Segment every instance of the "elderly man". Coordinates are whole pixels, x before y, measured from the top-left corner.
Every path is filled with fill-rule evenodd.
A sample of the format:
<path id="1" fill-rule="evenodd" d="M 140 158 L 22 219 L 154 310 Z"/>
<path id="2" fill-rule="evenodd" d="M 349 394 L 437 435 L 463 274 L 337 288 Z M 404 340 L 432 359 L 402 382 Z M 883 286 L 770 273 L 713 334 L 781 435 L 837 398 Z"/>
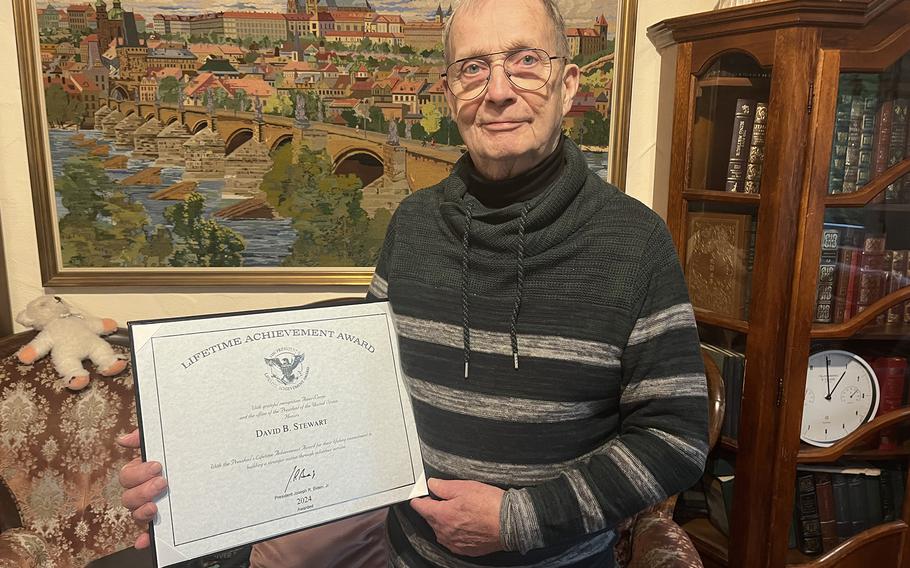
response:
<path id="1" fill-rule="evenodd" d="M 533 566 L 612 566 L 614 525 L 693 483 L 702 471 L 707 449 L 706 389 L 693 315 L 673 245 L 663 222 L 652 212 L 591 173 L 579 148 L 561 135 L 561 124 L 578 88 L 579 68 L 569 63 L 564 23 L 553 0 L 464 0 L 451 17 L 445 37 L 447 101 L 469 151 L 447 179 L 402 201 L 391 222 L 368 296 L 390 301 L 395 311 L 403 368 L 407 377 L 432 496 L 391 507 L 387 523 L 391 564 L 408 567 Z M 150 464 L 136 464 L 124 476 L 125 497 L 138 521 L 152 518 L 155 507 L 147 502 L 156 490 Z"/>

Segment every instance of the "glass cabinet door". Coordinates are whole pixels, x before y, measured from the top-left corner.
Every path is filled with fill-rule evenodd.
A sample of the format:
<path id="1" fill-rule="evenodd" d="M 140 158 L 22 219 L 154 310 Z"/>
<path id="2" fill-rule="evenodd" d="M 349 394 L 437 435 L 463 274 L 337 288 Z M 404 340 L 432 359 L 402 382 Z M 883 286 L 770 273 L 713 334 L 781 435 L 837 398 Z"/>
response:
<path id="1" fill-rule="evenodd" d="M 794 517 L 795 554 L 812 557 L 826 552 L 876 526 L 902 518 L 910 443 L 907 373 L 910 342 L 910 143 L 908 113 L 910 102 L 910 54 L 906 54 L 880 72 L 844 72 L 840 75 L 827 184 L 826 193 L 811 345 L 804 398 Z"/>

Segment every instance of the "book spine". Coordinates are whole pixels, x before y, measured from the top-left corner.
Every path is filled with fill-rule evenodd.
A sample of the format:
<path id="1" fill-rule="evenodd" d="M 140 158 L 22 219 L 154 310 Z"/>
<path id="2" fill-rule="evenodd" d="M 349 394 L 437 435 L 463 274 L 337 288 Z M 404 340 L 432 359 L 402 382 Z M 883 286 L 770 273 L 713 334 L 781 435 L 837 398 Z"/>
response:
<path id="1" fill-rule="evenodd" d="M 884 278 L 885 242 L 885 236 L 867 236 L 864 241 L 862 256 L 860 261 L 856 309 L 856 313 L 860 313 L 873 303 L 882 297 L 882 291 Z"/>
<path id="2" fill-rule="evenodd" d="M 843 542 L 852 536 L 852 526 L 849 515 L 849 498 L 847 476 L 843 474 L 832 474 L 832 487 L 834 497 L 836 528 L 838 542 Z"/>
<path id="3" fill-rule="evenodd" d="M 838 249 L 840 241 L 840 232 L 836 229 L 825 229 L 823 232 L 821 253 L 818 273 L 816 299 L 816 310 L 815 321 L 821 323 L 829 323 L 833 321 L 833 312 L 835 277 L 837 262 Z"/>
<path id="4" fill-rule="evenodd" d="M 907 131 L 908 121 L 908 106 L 910 106 L 908 99 L 901 98 L 894 101 L 892 113 L 892 127 L 890 133 L 888 148 L 888 167 L 898 164 L 904 158 L 908 137 Z M 897 180 L 890 184 L 885 191 L 885 202 L 899 202 L 901 197 L 901 190 L 902 184 L 901 180 Z"/>
<path id="5" fill-rule="evenodd" d="M 891 478 L 891 485 L 893 493 L 893 500 L 895 504 L 896 516 L 900 518 L 903 514 L 904 499 L 905 497 L 906 481 L 903 470 L 898 468 L 895 468 L 887 470 L 882 474 L 887 473 Z"/>
<path id="6" fill-rule="evenodd" d="M 867 529 L 882 523 L 883 519 L 883 515 L 880 490 L 880 482 L 877 476 L 860 476 L 865 487 L 866 495 L 865 504 L 866 502 L 866 513 Z"/>
<path id="7" fill-rule="evenodd" d="M 910 324 L 910 300 L 903 302 L 903 324 Z M 906 285 L 910 285 L 910 253 L 908 253 L 908 268 L 906 272 L 904 281 Z M 909 178 L 910 176 L 905 176 Z"/>
<path id="8" fill-rule="evenodd" d="M 887 276 L 887 286 L 886 290 L 887 294 L 891 294 L 903 288 L 908 285 L 907 279 L 908 269 L 910 260 L 910 250 L 893 250 L 890 265 Z M 903 303 L 889 307 L 886 318 L 888 324 L 894 324 L 901 323 L 903 312 Z"/>
<path id="9" fill-rule="evenodd" d="M 904 175 L 901 180 L 901 187 L 899 199 L 900 203 L 910 203 L 910 175 Z M 904 154 L 904 159 L 910 158 L 910 110 L 908 110 L 908 119 L 906 139 Z"/>
<path id="10" fill-rule="evenodd" d="M 744 186 L 744 193 L 760 194 L 761 177 L 763 166 L 768 110 L 767 103 L 759 102 L 756 105 L 745 175 Z"/>
<path id="11" fill-rule="evenodd" d="M 861 141 L 863 114 L 865 106 L 865 97 L 858 96 L 853 98 L 851 105 L 849 126 L 844 167 L 843 193 L 851 193 L 857 191 L 857 182 L 859 167 L 859 156 Z"/>
<path id="12" fill-rule="evenodd" d="M 894 498 L 894 492 L 892 486 L 892 477 L 884 469 L 879 477 L 882 517 L 883 522 L 889 522 L 897 519 Z"/>
<path id="13" fill-rule="evenodd" d="M 903 406 L 905 386 L 905 380 L 907 369 L 907 359 L 903 357 L 881 357 L 874 360 L 872 365 L 879 382 L 880 396 L 880 402 L 875 416 L 880 416 L 897 409 Z M 879 450 L 890 450 L 897 449 L 898 445 L 897 433 L 895 428 L 888 428 L 880 432 Z"/>
<path id="14" fill-rule="evenodd" d="M 746 167 L 752 135 L 752 128 L 757 101 L 749 99 L 738 99 L 736 103 L 736 111 L 734 119 L 726 182 L 726 191 L 737 192 L 743 192 L 745 179 Z"/>
<path id="15" fill-rule="evenodd" d="M 868 183 L 872 177 L 873 163 L 873 144 L 875 136 L 876 108 L 878 104 L 878 97 L 866 97 L 864 100 L 864 106 L 861 127 L 859 152 L 857 168 L 857 188 L 860 188 Z"/>
<path id="16" fill-rule="evenodd" d="M 834 497 L 831 474 L 827 473 L 815 473 L 815 485 L 818 509 L 818 514 L 821 533 L 823 553 L 835 548 L 838 543 L 838 537 L 836 523 Z"/>
<path id="17" fill-rule="evenodd" d="M 874 177 L 878 177 L 887 169 L 890 150 L 890 144 L 892 124 L 892 110 L 894 101 L 890 99 L 886 99 L 882 104 L 879 110 L 877 120 L 877 133 L 874 139 L 873 150 L 873 173 Z"/>
<path id="18" fill-rule="evenodd" d="M 850 123 L 850 116 L 853 96 L 841 93 L 838 98 L 835 121 L 835 130 L 832 150 L 831 163 L 829 169 L 829 177 L 828 194 L 834 194 L 843 193 L 845 164 Z"/>
<path id="19" fill-rule="evenodd" d="M 848 515 L 851 525 L 851 536 L 859 533 L 868 528 L 866 500 L 866 493 L 862 475 L 847 475 L 848 509 Z"/>
<path id="20" fill-rule="evenodd" d="M 837 268 L 835 278 L 833 322 L 838 323 L 845 321 L 847 297 L 847 290 L 853 253 L 858 251 L 857 247 L 844 245 L 839 248 L 838 255 Z"/>
<path id="21" fill-rule="evenodd" d="M 850 262 L 848 269 L 845 308 L 844 321 L 847 321 L 857 313 L 856 304 L 857 306 L 857 295 L 859 275 L 859 268 L 863 253 L 859 247 L 851 251 Z"/>
<path id="22" fill-rule="evenodd" d="M 822 552 L 822 537 L 819 519 L 814 477 L 812 473 L 802 473 L 797 475 L 797 505 L 799 525 L 798 535 L 800 551 L 808 555 L 818 554 Z"/>

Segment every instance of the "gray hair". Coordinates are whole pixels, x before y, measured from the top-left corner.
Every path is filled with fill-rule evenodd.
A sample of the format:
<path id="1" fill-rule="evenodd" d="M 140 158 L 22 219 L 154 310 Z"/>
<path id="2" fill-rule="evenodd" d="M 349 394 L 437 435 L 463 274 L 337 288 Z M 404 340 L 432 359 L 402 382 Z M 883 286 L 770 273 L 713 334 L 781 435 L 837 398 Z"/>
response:
<path id="1" fill-rule="evenodd" d="M 570 51 L 564 19 L 555 0 L 537 0 L 542 6 L 555 32 L 555 45 L 558 53 L 553 55 L 561 55 L 566 57 L 570 57 Z M 443 41 L 445 59 L 448 63 L 451 51 L 449 42 L 452 25 L 459 13 L 480 2 L 486 0 L 461 0 L 455 7 L 451 15 L 444 24 Z"/>

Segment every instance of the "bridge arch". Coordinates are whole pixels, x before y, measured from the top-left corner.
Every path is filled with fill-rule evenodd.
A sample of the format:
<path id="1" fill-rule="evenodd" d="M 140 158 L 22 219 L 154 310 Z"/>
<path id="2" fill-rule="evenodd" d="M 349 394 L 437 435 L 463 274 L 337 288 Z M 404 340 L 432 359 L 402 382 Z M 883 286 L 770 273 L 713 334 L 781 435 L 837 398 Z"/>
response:
<path id="1" fill-rule="evenodd" d="M 190 130 L 192 134 L 196 134 L 200 132 L 204 129 L 209 126 L 208 120 L 202 119 L 194 124 Z"/>
<path id="2" fill-rule="evenodd" d="M 383 175 L 384 169 L 382 158 L 374 152 L 364 149 L 352 149 L 340 154 L 335 158 L 333 168 L 333 173 L 338 175 L 353 174 L 361 180 L 363 186 L 365 187 Z"/>
<path id="3" fill-rule="evenodd" d="M 293 134 L 286 134 L 280 136 L 275 140 L 270 149 L 270 153 L 274 153 L 280 148 L 289 143 L 293 141 Z"/>
<path id="4" fill-rule="evenodd" d="M 144 118 L 146 121 L 150 120 L 155 117 L 155 113 L 153 112 L 148 112 L 144 117 Z"/>
<path id="5" fill-rule="evenodd" d="M 232 133 L 228 138 L 225 144 L 225 154 L 226 156 L 231 154 L 241 146 L 253 138 L 253 133 L 252 129 L 245 128 L 241 128 Z"/>
<path id="6" fill-rule="evenodd" d="M 173 116 L 168 119 L 167 120 L 165 125 L 169 125 L 179 120 L 179 117 L 175 115 L 176 116 Z"/>

